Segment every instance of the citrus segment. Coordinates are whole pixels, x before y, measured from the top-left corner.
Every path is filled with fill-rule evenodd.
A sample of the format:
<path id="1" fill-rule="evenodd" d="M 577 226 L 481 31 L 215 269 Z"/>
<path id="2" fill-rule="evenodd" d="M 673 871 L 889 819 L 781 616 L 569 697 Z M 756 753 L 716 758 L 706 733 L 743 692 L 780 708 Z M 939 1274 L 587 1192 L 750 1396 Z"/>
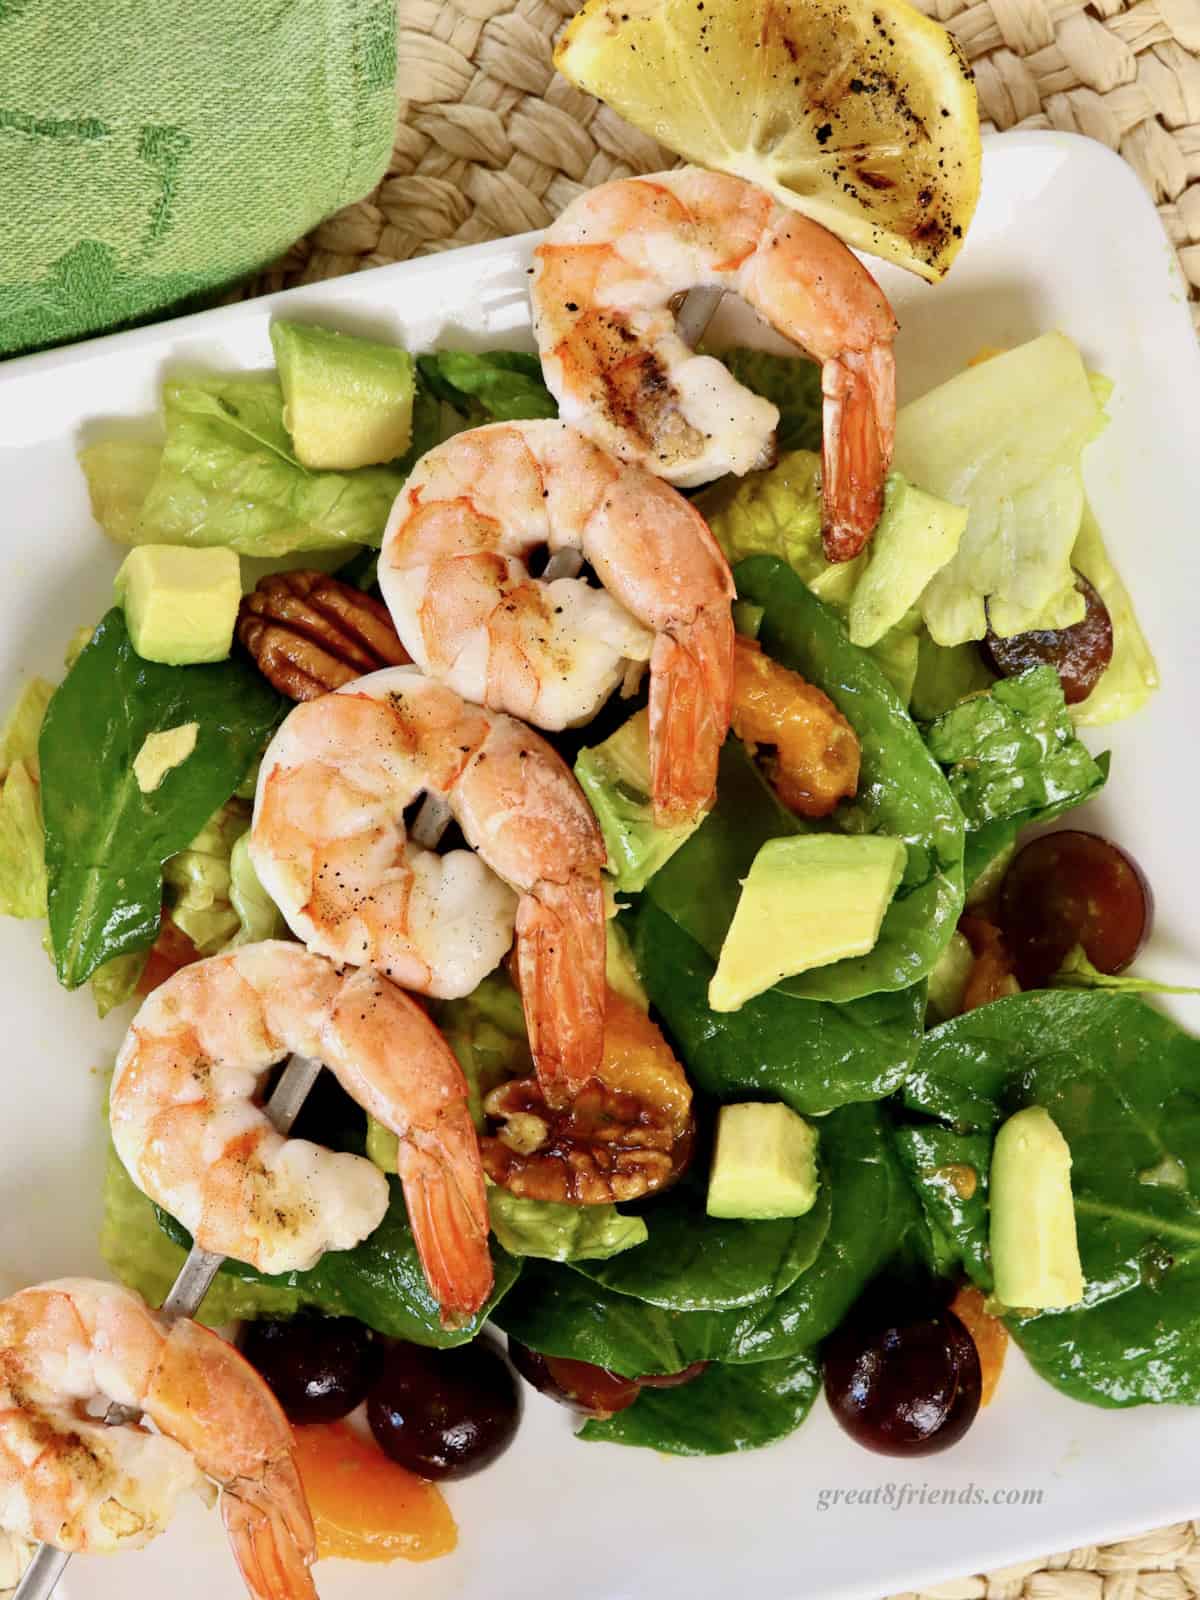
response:
<path id="1" fill-rule="evenodd" d="M 343 1422 L 299 1426 L 294 1429 L 299 1469 L 316 1530 L 319 1558 L 338 1557 L 367 1562 L 387 1562 L 400 1558 L 422 1562 L 448 1553 L 456 1547 L 457 1529 L 445 1500 L 437 1487 L 399 1466 Z"/>

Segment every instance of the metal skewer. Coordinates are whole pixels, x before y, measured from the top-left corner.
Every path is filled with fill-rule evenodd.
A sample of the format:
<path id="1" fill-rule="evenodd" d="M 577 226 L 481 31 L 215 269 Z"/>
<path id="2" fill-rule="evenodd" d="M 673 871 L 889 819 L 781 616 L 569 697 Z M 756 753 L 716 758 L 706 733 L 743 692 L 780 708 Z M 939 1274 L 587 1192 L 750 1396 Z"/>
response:
<path id="1" fill-rule="evenodd" d="M 225 1257 L 193 1246 L 160 1310 L 171 1320 L 195 1315 Z M 322 1063 L 293 1054 L 265 1107 L 266 1114 L 280 1135 L 288 1133 L 322 1069 Z M 12 1600 L 49 1600 L 70 1559 L 71 1553 L 41 1542 L 13 1594 Z M 104 1415 L 105 1424 L 118 1426 L 136 1422 L 142 1414 L 139 1408 L 112 1403 Z"/>
<path id="2" fill-rule="evenodd" d="M 160 1309 L 169 1319 L 196 1314 L 225 1257 L 193 1246 Z M 322 1068 L 321 1063 L 293 1055 L 264 1109 L 279 1133 L 288 1133 Z M 47 1543 L 39 1544 L 11 1600 L 49 1600 L 72 1554 Z M 703 336 L 726 292 L 716 287 L 699 287 L 686 293 L 676 313 L 676 330 L 685 343 L 695 346 Z M 429 792 L 425 798 L 408 833 L 413 842 L 429 850 L 437 847 L 451 819 L 450 808 L 442 798 Z M 583 566 L 583 553 L 571 547 L 553 552 L 542 574 L 544 581 L 576 577 Z M 138 1421 L 141 1415 L 140 1409 L 113 1403 L 105 1414 L 105 1424 L 119 1426 Z"/>

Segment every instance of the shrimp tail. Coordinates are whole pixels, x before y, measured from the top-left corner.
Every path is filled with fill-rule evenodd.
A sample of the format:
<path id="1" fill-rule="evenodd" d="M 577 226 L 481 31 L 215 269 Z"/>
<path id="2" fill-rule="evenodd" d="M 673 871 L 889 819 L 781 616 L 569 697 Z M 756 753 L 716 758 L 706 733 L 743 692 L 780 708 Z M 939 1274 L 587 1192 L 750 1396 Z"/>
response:
<path id="1" fill-rule="evenodd" d="M 414 1240 L 431 1293 L 438 1302 L 443 1327 L 455 1327 L 470 1318 L 487 1302 L 493 1288 L 493 1266 L 488 1244 L 489 1221 L 485 1186 L 478 1151 L 478 1139 L 466 1101 L 458 1101 L 444 1108 L 435 1133 L 410 1131 L 399 1143 L 398 1166 Z"/>
<path id="2" fill-rule="evenodd" d="M 228 1537 L 249 1593 L 257 1600 L 317 1600 L 317 1592 L 309 1569 L 316 1552 L 315 1534 L 296 1465 L 289 1456 L 273 1462 L 260 1479 L 239 1478 L 224 1487 L 221 1498 L 222 1516 Z"/>
<path id="3" fill-rule="evenodd" d="M 577 873 L 561 885 L 541 879 L 519 904 L 516 925 L 516 966 L 534 1064 L 548 1103 L 560 1107 L 600 1071 L 603 1057 L 606 979 L 604 894 L 598 869 L 593 876 Z"/>
<path id="4" fill-rule="evenodd" d="M 652 654 L 649 710 L 651 771 L 655 821 L 663 826 L 693 818 L 710 804 L 716 784 L 719 753 L 728 729 L 732 703 L 734 631 L 729 606 L 703 608 L 690 623 L 659 635 Z"/>
<path id="5" fill-rule="evenodd" d="M 895 403 L 894 356 L 890 345 L 877 345 L 866 351 L 845 351 L 825 361 L 822 367 L 823 416 L 824 552 L 830 562 L 851 561 L 864 548 L 882 513 L 884 482 L 890 464 L 893 444 Z"/>

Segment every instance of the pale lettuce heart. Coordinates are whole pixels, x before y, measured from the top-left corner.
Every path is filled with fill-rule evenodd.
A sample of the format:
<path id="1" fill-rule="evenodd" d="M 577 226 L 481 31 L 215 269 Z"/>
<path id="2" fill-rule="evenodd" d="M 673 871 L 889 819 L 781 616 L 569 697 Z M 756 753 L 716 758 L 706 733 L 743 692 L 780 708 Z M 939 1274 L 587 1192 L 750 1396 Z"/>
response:
<path id="1" fill-rule="evenodd" d="M 1070 559 L 1083 511 L 1081 452 L 1104 426 L 1104 413 L 1077 347 L 1061 333 L 1051 333 L 972 367 L 902 409 L 897 418 L 895 465 L 910 481 L 969 512 L 967 526 L 954 559 L 934 576 L 921 598 L 921 609 L 933 639 L 945 646 L 985 636 L 989 619 L 997 633 L 1021 632 L 1033 626 L 1064 626 L 1082 616 L 1082 600 L 1075 594 Z"/>

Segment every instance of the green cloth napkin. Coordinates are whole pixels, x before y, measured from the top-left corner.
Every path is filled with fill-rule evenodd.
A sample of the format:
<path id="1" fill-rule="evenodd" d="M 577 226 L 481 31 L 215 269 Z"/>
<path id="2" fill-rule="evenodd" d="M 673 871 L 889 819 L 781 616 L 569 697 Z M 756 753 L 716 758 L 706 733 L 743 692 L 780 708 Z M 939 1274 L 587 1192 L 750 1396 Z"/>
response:
<path id="1" fill-rule="evenodd" d="M 271 260 L 325 216 L 371 189 L 386 168 L 394 133 L 395 0 L 0 0 L 0 355 L 57 343 L 192 304 Z"/>

